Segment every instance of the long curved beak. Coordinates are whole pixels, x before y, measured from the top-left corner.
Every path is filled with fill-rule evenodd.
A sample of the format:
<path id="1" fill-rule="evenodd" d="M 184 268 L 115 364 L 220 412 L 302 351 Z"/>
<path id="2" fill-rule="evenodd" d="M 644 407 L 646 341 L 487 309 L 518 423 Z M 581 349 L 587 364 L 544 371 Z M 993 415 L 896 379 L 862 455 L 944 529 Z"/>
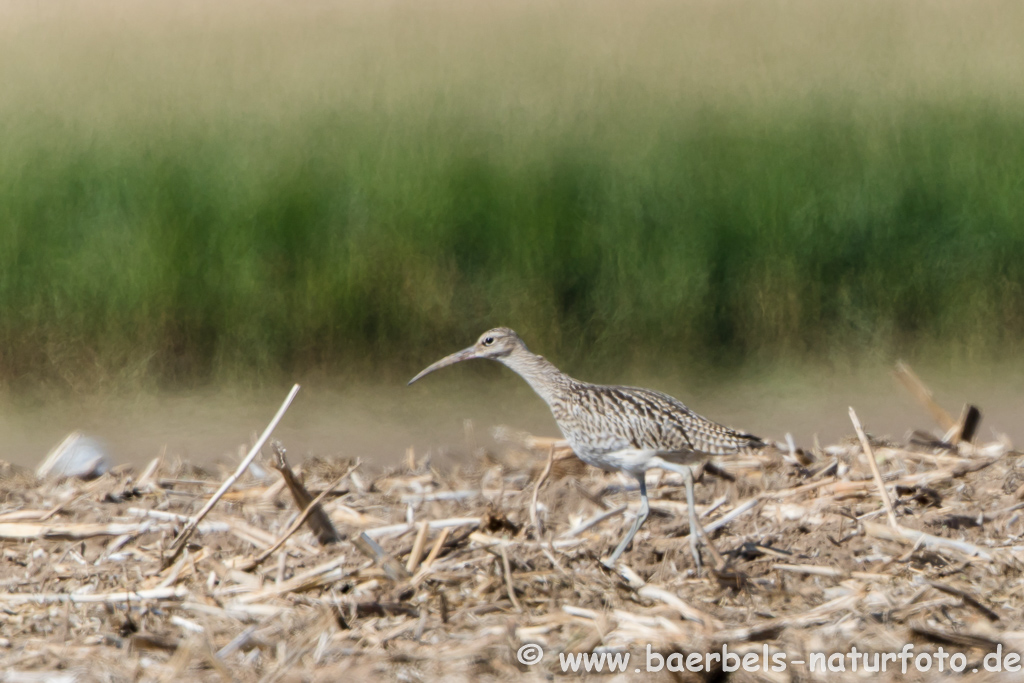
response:
<path id="1" fill-rule="evenodd" d="M 435 371 L 462 361 L 473 359 L 478 357 L 475 347 L 470 347 L 452 354 L 434 363 L 423 370 L 409 381 L 406 385 L 410 385 L 427 375 Z"/>

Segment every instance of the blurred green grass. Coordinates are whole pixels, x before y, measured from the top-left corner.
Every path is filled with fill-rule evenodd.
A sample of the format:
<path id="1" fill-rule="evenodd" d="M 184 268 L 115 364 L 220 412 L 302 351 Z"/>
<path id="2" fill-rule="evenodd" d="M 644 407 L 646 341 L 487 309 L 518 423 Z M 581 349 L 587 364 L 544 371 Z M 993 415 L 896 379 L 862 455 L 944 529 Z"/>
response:
<path id="1" fill-rule="evenodd" d="M 401 374 L 470 341 L 493 324 L 512 325 L 538 350 L 576 368 L 710 364 L 920 352 L 923 348 L 984 358 L 1015 353 L 1024 332 L 1024 73 L 1024 47 L 1012 32 L 1024 11 L 1014 3 L 786 2 L 529 2 L 501 8 L 451 0 L 420 3 L 386 3 L 141 6 L 119 1 L 0 9 L 0 222 L 0 380 L 69 383 L 256 381 L 319 370 Z"/>

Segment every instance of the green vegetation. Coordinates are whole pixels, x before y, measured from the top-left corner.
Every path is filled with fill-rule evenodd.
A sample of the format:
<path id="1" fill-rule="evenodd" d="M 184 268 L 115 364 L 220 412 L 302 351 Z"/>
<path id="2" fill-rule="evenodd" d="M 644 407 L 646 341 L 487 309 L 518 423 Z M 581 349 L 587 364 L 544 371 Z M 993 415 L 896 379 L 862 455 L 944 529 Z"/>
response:
<path id="1" fill-rule="evenodd" d="M 160 8 L 123 2 L 6 8 L 0 28 L 0 381 L 198 381 L 228 377 L 269 378 L 316 369 L 407 372 L 498 323 L 514 326 L 536 347 L 572 366 L 708 359 L 720 365 L 745 359 L 945 350 L 966 354 L 1012 354 L 1024 332 L 1024 57 L 1018 34 L 1024 12 L 1016 3 L 754 3 L 650 3 L 534 2 L 504 8 L 444 0 L 331 6 L 177 4 Z"/>

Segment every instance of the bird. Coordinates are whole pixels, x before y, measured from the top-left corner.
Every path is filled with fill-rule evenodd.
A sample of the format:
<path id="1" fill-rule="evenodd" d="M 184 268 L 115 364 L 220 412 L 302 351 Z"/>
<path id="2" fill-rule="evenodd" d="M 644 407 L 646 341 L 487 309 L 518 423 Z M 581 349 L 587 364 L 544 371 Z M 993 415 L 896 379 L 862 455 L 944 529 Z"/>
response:
<path id="1" fill-rule="evenodd" d="M 482 334 L 472 346 L 447 356 L 427 367 L 409 381 L 409 385 L 438 370 L 470 359 L 490 359 L 501 363 L 521 376 L 547 404 L 563 436 L 581 460 L 606 471 L 622 471 L 637 479 L 642 503 L 632 525 L 603 565 L 612 569 L 650 514 L 645 477 L 646 470 L 658 468 L 680 474 L 684 482 L 690 522 L 690 547 L 697 569 L 701 566 L 697 535 L 702 535 L 712 553 L 717 555 L 697 519 L 694 500 L 694 485 L 691 467 L 712 457 L 757 452 L 769 446 L 768 442 L 756 436 L 728 428 L 702 417 L 671 396 L 646 388 L 592 384 L 572 378 L 542 356 L 532 353 L 516 332 L 506 327 L 497 327 Z"/>

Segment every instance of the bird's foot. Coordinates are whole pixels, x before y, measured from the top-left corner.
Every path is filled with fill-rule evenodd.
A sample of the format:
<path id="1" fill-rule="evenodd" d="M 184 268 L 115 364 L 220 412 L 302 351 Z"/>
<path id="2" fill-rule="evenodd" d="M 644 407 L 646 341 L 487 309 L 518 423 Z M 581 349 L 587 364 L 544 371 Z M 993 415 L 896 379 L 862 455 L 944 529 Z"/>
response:
<path id="1" fill-rule="evenodd" d="M 603 558 L 600 562 L 601 566 L 624 582 L 628 586 L 634 590 L 638 590 L 646 584 L 645 580 L 634 571 L 631 567 L 624 563 L 613 563 L 610 558 Z"/>
<path id="2" fill-rule="evenodd" d="M 695 572 L 699 575 L 702 568 L 701 558 L 696 537 L 692 530 L 690 536 L 691 541 L 690 543 L 692 556 L 693 556 L 695 564 Z"/>

